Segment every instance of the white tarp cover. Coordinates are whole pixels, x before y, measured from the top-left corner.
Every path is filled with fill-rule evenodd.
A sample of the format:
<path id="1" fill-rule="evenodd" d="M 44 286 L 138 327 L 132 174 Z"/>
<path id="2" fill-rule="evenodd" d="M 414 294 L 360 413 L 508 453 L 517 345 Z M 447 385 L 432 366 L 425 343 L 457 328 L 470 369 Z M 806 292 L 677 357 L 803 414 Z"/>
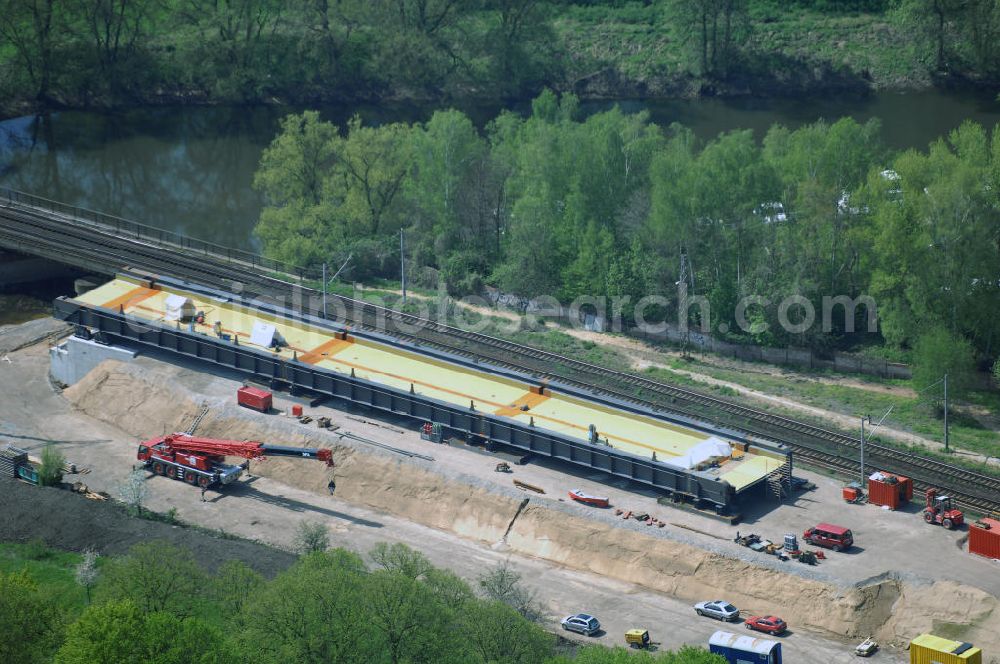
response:
<path id="1" fill-rule="evenodd" d="M 253 325 L 250 341 L 252 344 L 265 347 L 270 347 L 273 343 L 275 332 L 275 326 L 259 321 L 255 321 Z"/>
<path id="2" fill-rule="evenodd" d="M 190 299 L 181 295 L 173 294 L 167 296 L 165 300 L 165 320 L 179 320 L 185 316 L 185 308 L 193 309 L 193 304 Z"/>
<path id="3" fill-rule="evenodd" d="M 720 458 L 731 457 L 732 449 L 730 444 L 716 437 L 712 436 L 696 444 L 683 455 L 665 458 L 662 463 L 685 469 L 691 469 L 714 458 Z"/>

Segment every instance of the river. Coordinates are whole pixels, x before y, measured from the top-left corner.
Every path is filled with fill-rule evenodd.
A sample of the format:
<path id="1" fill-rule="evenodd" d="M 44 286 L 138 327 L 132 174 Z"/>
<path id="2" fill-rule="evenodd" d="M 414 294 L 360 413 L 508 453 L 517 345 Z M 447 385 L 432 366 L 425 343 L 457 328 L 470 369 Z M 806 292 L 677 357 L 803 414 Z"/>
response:
<path id="1" fill-rule="evenodd" d="M 261 152 L 274 136 L 281 116 L 298 109 L 267 107 L 186 107 L 136 109 L 113 113 L 66 111 L 43 117 L 23 117 L 0 122 L 0 185 L 101 211 L 237 248 L 256 249 L 252 231 L 260 212 L 261 198 L 250 186 Z M 929 92 L 903 94 L 883 93 L 862 98 L 646 100 L 583 102 L 582 111 L 590 114 L 618 104 L 629 113 L 647 109 L 655 123 L 664 126 L 677 121 L 690 127 L 704 140 L 724 131 L 749 127 L 760 137 L 775 122 L 794 128 L 821 118 L 834 119 L 848 115 L 862 121 L 875 116 L 882 120 L 884 142 L 893 149 L 923 148 L 967 119 L 992 127 L 1000 121 L 1000 105 L 993 94 Z M 340 124 L 356 112 L 367 122 L 426 121 L 435 110 L 451 104 L 392 104 L 322 108 L 323 117 Z M 500 105 L 457 105 L 481 127 L 501 110 Z M 511 109 L 524 113 L 531 105 L 522 102 Z"/>

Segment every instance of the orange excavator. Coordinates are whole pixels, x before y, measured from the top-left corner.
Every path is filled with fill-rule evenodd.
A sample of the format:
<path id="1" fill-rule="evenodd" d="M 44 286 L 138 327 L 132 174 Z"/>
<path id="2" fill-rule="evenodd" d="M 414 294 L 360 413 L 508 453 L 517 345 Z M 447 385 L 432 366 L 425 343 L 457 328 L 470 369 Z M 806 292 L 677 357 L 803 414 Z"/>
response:
<path id="1" fill-rule="evenodd" d="M 155 474 L 186 482 L 203 489 L 222 486 L 234 482 L 248 469 L 250 460 L 271 457 L 289 457 L 313 459 L 325 462 L 328 467 L 334 467 L 331 450 L 324 448 L 304 448 L 270 445 L 252 441 L 240 441 L 203 438 L 181 433 L 176 433 L 140 443 L 136 458 Z M 238 457 L 246 459 L 244 463 L 236 465 L 226 464 L 226 457 Z"/>
<path id="2" fill-rule="evenodd" d="M 961 510 L 953 509 L 950 496 L 937 496 L 938 490 L 930 487 L 926 492 L 926 505 L 923 514 L 926 523 L 941 525 L 947 529 L 951 530 L 961 526 L 964 522 L 964 514 Z"/>

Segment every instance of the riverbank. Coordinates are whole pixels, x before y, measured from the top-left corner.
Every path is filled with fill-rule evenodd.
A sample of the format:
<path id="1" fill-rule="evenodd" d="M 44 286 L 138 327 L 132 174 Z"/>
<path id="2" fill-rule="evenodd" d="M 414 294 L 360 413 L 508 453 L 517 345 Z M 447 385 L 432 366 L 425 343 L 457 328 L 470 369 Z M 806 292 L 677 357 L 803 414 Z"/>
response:
<path id="1" fill-rule="evenodd" d="M 489 42 L 499 16 L 490 11 L 465 11 L 449 15 L 439 43 L 429 35 L 415 36 L 423 56 L 407 63 L 409 44 L 395 44 L 385 18 L 374 14 L 359 17 L 356 31 L 335 35 L 338 67 L 331 68 L 319 45 L 310 42 L 298 63 L 292 65 L 289 37 L 308 28 L 311 16 L 295 17 L 293 10 L 267 19 L 289 34 L 265 36 L 239 46 L 245 59 L 237 68 L 215 62 L 208 50 L 217 39 L 203 23 L 187 24 L 182 16 L 165 16 L 160 24 L 144 26 L 149 43 L 109 70 L 62 64 L 92 57 L 80 32 L 60 23 L 59 62 L 51 66 L 49 89 L 41 92 L 32 72 L 20 71 L 14 48 L 0 51 L 0 119 L 50 110 L 225 105 L 315 106 L 393 102 L 512 105 L 532 98 L 543 88 L 575 93 L 583 100 L 634 99 L 766 98 L 942 89 L 984 90 L 997 86 L 996 76 L 975 67 L 959 34 L 950 35 L 955 53 L 942 75 L 925 40 L 914 39 L 914 25 L 892 11 L 838 11 L 757 0 L 740 19 L 746 30 L 729 45 L 708 43 L 729 53 L 725 66 L 701 62 L 699 38 L 679 8 L 666 2 L 624 2 L 616 6 L 538 3 L 531 17 L 538 24 L 515 35 L 506 46 L 480 44 L 477 36 Z M 192 66 L 198 67 L 189 76 L 179 73 Z M 415 26 L 399 26 L 403 34 Z"/>

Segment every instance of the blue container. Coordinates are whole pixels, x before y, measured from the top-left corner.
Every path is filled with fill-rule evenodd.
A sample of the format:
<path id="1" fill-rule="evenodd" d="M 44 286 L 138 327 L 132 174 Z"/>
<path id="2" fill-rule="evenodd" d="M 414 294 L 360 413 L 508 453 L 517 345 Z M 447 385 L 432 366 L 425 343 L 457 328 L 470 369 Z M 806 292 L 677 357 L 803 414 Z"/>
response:
<path id="1" fill-rule="evenodd" d="M 729 664 L 782 664 L 781 644 L 776 641 L 735 634 L 723 631 L 716 631 L 709 640 L 709 649 L 711 653 L 722 655 Z"/>

